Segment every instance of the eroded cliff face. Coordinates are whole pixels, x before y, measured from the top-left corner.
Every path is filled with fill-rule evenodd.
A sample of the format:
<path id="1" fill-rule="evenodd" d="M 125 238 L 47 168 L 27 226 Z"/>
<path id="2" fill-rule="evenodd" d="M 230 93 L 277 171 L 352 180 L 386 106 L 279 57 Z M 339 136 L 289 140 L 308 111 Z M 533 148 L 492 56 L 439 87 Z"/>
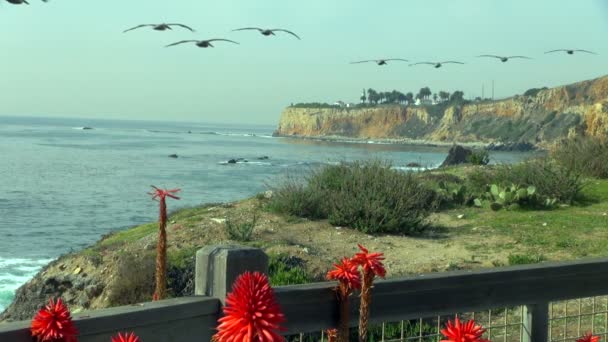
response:
<path id="1" fill-rule="evenodd" d="M 276 133 L 280 136 L 322 137 L 341 137 L 361 139 L 381 139 L 426 140 L 432 142 L 529 142 L 541 146 L 550 144 L 560 138 L 575 134 L 585 134 L 595 136 L 608 136 L 608 76 L 596 79 L 540 91 L 534 96 L 517 96 L 503 100 L 456 105 L 442 104 L 434 106 L 406 107 L 396 105 L 367 108 L 346 109 L 328 108 L 299 108 L 289 107 L 283 111 Z"/>

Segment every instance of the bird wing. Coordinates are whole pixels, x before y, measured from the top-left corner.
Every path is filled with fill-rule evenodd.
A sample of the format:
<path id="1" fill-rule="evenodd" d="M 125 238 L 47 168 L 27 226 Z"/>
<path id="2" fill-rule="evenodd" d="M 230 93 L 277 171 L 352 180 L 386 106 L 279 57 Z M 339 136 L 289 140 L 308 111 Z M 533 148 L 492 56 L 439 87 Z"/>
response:
<path id="1" fill-rule="evenodd" d="M 455 61 L 443 61 L 445 62 L 440 62 L 440 64 L 445 64 L 449 63 L 458 64 L 464 64 L 466 63 Z"/>
<path id="2" fill-rule="evenodd" d="M 507 58 L 511 59 L 512 58 L 517 58 L 528 59 L 532 59 L 532 58 L 525 56 L 508 56 Z"/>
<path id="3" fill-rule="evenodd" d="M 365 61 L 361 61 L 351 62 L 350 64 L 366 63 L 367 62 L 378 62 L 375 60 L 363 60 Z"/>
<path id="4" fill-rule="evenodd" d="M 409 66 L 419 65 L 420 64 L 425 64 L 434 65 L 438 63 L 428 62 L 419 62 L 417 63 L 409 64 Z"/>
<path id="5" fill-rule="evenodd" d="M 141 24 L 123 31 L 123 33 L 125 33 L 129 31 L 134 30 L 138 28 L 149 26 L 155 26 L 155 24 Z"/>
<path id="6" fill-rule="evenodd" d="M 301 40 L 301 39 L 298 35 L 291 31 L 283 29 L 271 29 L 273 30 L 269 30 L 273 32 L 276 31 L 285 32 L 294 36 L 298 39 Z"/>
<path id="7" fill-rule="evenodd" d="M 188 26 L 183 24 L 176 23 L 172 23 L 170 24 L 165 24 L 168 26 L 179 26 L 187 29 L 193 32 L 195 32 L 195 30 Z"/>
<path id="8" fill-rule="evenodd" d="M 499 59 L 503 58 L 503 57 L 495 55 L 480 55 L 476 57 L 486 57 L 499 58 Z"/>
<path id="9" fill-rule="evenodd" d="M 218 39 L 211 39 L 207 40 L 207 42 L 216 41 L 224 41 L 231 42 L 236 44 L 240 44 L 238 42 L 226 39 L 222 39 L 216 38 Z"/>
<path id="10" fill-rule="evenodd" d="M 233 31 L 250 30 L 254 30 L 263 31 L 263 29 L 255 27 L 244 27 L 246 28 L 242 28 L 231 30 Z"/>
<path id="11" fill-rule="evenodd" d="M 553 50 L 545 52 L 545 54 L 550 53 L 562 51 L 569 51 L 565 49 L 556 49 L 558 50 Z"/>
<path id="12" fill-rule="evenodd" d="M 383 59 L 386 61 L 400 61 L 409 62 L 409 60 L 398 58 L 394 58 L 392 59 Z"/>
<path id="13" fill-rule="evenodd" d="M 585 53 L 596 54 L 597 56 L 597 53 L 591 51 L 580 49 L 575 50 L 573 51 L 587 52 Z"/>
<path id="14" fill-rule="evenodd" d="M 199 42 L 196 40 L 181 40 L 183 41 L 179 41 L 165 46 L 166 47 L 174 46 L 179 44 L 191 42 Z"/>

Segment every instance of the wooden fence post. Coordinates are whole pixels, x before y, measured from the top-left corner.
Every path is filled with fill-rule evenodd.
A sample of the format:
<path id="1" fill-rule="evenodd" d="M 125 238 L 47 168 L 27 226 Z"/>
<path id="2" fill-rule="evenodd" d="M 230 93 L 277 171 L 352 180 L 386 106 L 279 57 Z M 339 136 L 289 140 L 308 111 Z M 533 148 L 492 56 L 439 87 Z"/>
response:
<path id="1" fill-rule="evenodd" d="M 249 247 L 230 245 L 211 245 L 198 250 L 196 254 L 195 283 L 195 295 L 201 295 L 205 296 L 216 297 L 223 303 L 227 294 L 231 289 L 233 283 L 239 275 L 247 271 L 256 271 L 268 274 L 268 257 L 261 249 Z"/>
<path id="2" fill-rule="evenodd" d="M 522 333 L 522 342 L 548 342 L 549 322 L 549 302 L 543 302 L 539 303 L 524 306 L 522 321 L 523 321 Z"/>

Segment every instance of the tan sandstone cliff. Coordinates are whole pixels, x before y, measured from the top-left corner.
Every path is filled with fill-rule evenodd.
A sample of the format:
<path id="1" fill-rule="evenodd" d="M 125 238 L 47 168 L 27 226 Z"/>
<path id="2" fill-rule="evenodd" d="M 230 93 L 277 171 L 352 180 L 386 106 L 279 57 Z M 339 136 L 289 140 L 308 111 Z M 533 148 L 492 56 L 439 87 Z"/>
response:
<path id="1" fill-rule="evenodd" d="M 596 79 L 539 91 L 535 96 L 518 95 L 504 100 L 480 102 L 471 102 L 463 105 L 441 104 L 433 106 L 411 106 L 387 105 L 365 108 L 304 108 L 288 107 L 283 111 L 275 136 L 322 137 L 339 137 L 359 139 L 395 139 L 404 141 L 421 140 L 440 143 L 453 142 L 528 142 L 541 146 L 549 144 L 562 137 L 574 134 L 585 134 L 597 136 L 608 136 L 608 75 Z"/>

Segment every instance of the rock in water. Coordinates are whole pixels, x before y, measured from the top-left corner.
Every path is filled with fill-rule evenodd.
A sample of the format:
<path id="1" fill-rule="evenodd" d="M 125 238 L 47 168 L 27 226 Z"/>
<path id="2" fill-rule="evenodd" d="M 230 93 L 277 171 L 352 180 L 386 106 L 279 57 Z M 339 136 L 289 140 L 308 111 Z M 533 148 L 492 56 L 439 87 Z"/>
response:
<path id="1" fill-rule="evenodd" d="M 422 166 L 420 163 L 414 162 L 410 162 L 406 164 L 406 167 L 419 168 L 423 167 Z"/>
<path id="2" fill-rule="evenodd" d="M 167 156 L 170 158 L 178 158 L 178 155 L 176 154 L 171 154 Z"/>
<path id="3" fill-rule="evenodd" d="M 472 150 L 459 145 L 454 145 L 449 149 L 448 155 L 444 161 L 441 165 L 442 167 L 467 163 L 469 157 L 472 153 Z"/>

